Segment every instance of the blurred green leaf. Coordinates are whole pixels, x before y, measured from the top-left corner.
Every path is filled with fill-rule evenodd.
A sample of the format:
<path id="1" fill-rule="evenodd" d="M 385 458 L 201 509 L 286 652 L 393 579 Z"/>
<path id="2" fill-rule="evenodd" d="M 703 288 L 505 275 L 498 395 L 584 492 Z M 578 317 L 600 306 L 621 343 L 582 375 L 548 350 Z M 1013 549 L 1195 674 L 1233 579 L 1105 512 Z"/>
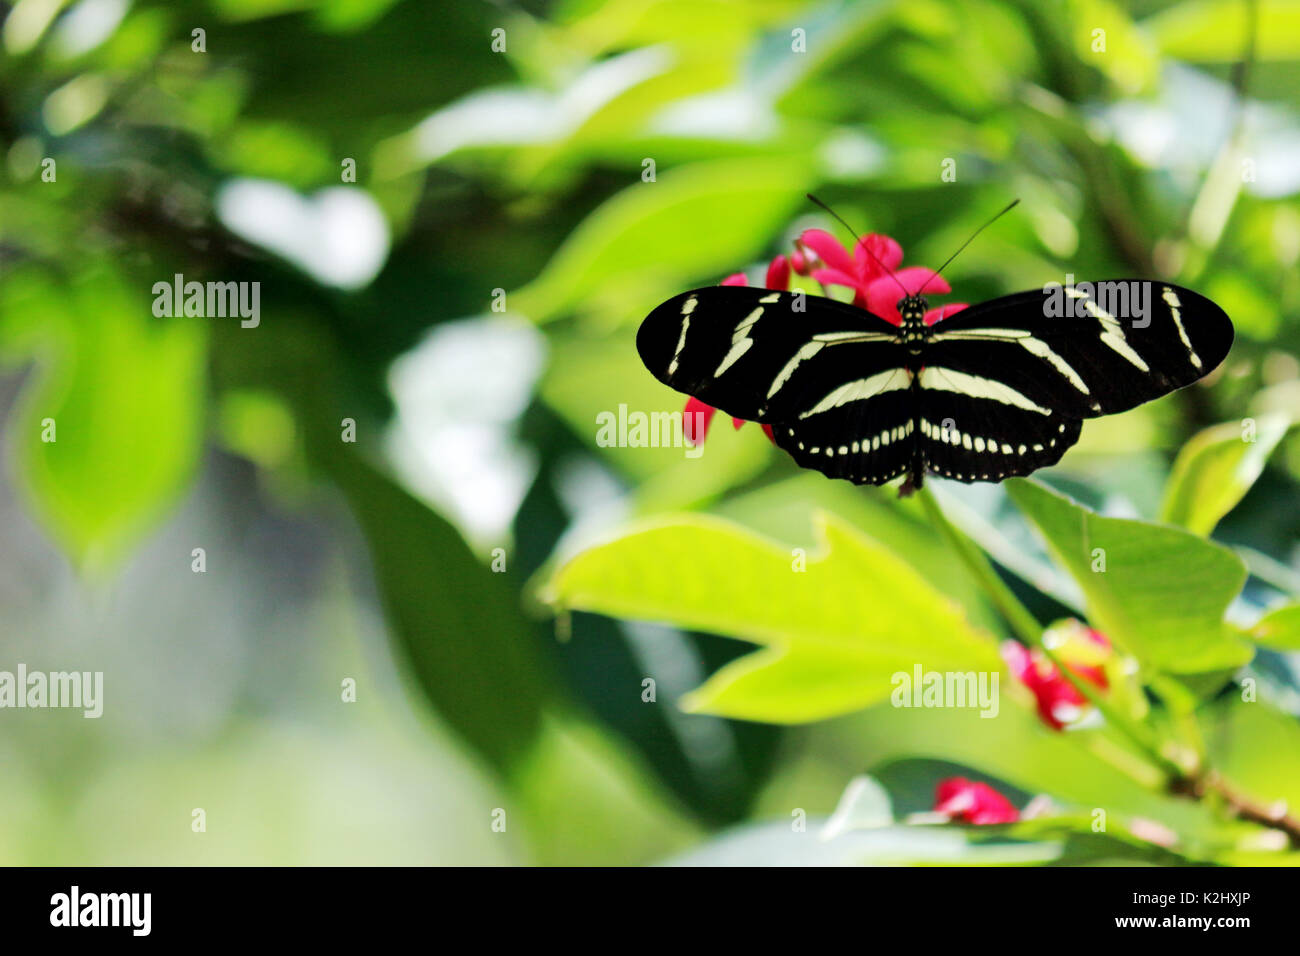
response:
<path id="1" fill-rule="evenodd" d="M 496 574 L 481 565 L 452 525 L 342 445 L 326 459 L 327 470 L 346 496 L 368 542 L 377 585 L 395 643 L 409 662 L 423 691 L 447 722 L 502 768 L 513 768 L 530 750 L 539 731 L 543 704 L 555 684 L 539 659 L 532 632 L 514 595 Z"/>
<path id="2" fill-rule="evenodd" d="M 1260 417 L 1248 441 L 1242 423 L 1227 423 L 1206 429 L 1196 435 L 1181 449 L 1170 474 L 1160 515 L 1160 521 L 1181 526 L 1199 535 L 1209 535 L 1222 518 L 1239 502 L 1260 475 L 1267 459 L 1286 433 L 1289 422 L 1283 415 L 1269 415 Z"/>
<path id="3" fill-rule="evenodd" d="M 725 833 L 694 851 L 669 861 L 670 865 L 719 867 L 768 866 L 895 866 L 938 865 L 975 866 L 1020 865 L 1138 865 L 1175 865 L 1186 862 L 1182 857 L 1163 848 L 1137 839 L 1082 829 L 1083 822 L 1046 820 L 1011 826 L 911 826 L 903 824 L 845 832 L 832 839 L 820 839 L 817 821 L 810 821 L 807 832 L 793 831 L 788 822 L 756 824 Z"/>
<path id="4" fill-rule="evenodd" d="M 737 637 L 766 647 L 725 667 L 682 703 L 687 709 L 774 723 L 808 722 L 860 709 L 891 694 L 893 675 L 921 666 L 928 671 L 1001 671 L 993 640 L 970 626 L 961 609 L 898 558 L 837 519 L 821 515 L 818 553 L 802 558 L 732 523 L 702 516 L 661 520 L 576 556 L 556 571 L 543 597 L 558 608 L 587 610 L 617 617 L 662 621 L 684 628 Z"/>
<path id="5" fill-rule="evenodd" d="M 1244 585 L 1247 572 L 1240 559 L 1227 550 L 1183 530 L 1133 520 L 1101 517 L 1038 483 L 1014 478 L 1006 483 L 1008 494 L 1042 534 L 1053 556 L 1075 579 L 1085 593 L 1091 623 L 1147 666 L 1173 673 L 1193 673 L 1240 665 L 1251 659 L 1252 649 L 1232 633 L 1222 618 L 1228 606 Z"/>
<path id="6" fill-rule="evenodd" d="M 851 780 L 841 797 L 834 813 L 824 826 L 821 835 L 824 840 L 852 830 L 871 829 L 888 826 L 894 822 L 894 814 L 889 794 L 883 786 L 871 776 L 861 775 Z"/>
<path id="7" fill-rule="evenodd" d="M 672 849 L 688 847 L 701 835 L 640 761 L 634 759 L 625 742 L 581 721 L 552 719 L 545 721 L 538 747 L 518 775 L 512 800 L 523 812 L 523 826 L 539 866 L 633 865 L 650 863 Z"/>
<path id="8" fill-rule="evenodd" d="M 1244 702 L 1238 694 L 1217 699 L 1211 712 L 1201 714 L 1209 761 L 1232 786 L 1232 790 L 1261 806 L 1271 808 L 1300 806 L 1300 727 L 1293 714 L 1286 713 L 1264 700 Z M 1295 856 L 1287 861 L 1294 865 Z"/>
<path id="9" fill-rule="evenodd" d="M 625 476 L 640 481 L 636 495 L 639 510 L 681 510 L 700 503 L 757 474 L 771 458 L 771 445 L 756 425 L 735 434 L 726 415 L 716 417 L 706 442 L 694 448 L 684 443 L 680 418 L 687 398 L 661 384 L 647 373 L 637 354 L 632 335 L 621 333 L 600 339 L 557 334 L 552 336 L 551 363 L 541 387 L 542 398 L 590 445 Z M 624 442 L 606 447 L 596 444 L 608 415 L 631 424 L 638 416 L 657 416 L 662 426 L 664 413 L 673 417 L 669 428 L 660 427 L 657 447 L 632 447 Z"/>
<path id="10" fill-rule="evenodd" d="M 345 407 L 356 408 L 357 395 L 336 377 L 343 360 L 326 334 L 320 314 L 298 306 L 279 309 L 276 322 L 263 322 L 256 342 L 234 330 L 218 338 L 217 380 L 238 395 L 275 393 L 293 412 L 306 458 L 315 471 L 341 491 L 369 550 L 375 590 L 403 672 L 449 726 L 503 771 L 518 772 L 533 750 L 540 731 L 544 704 L 555 699 L 557 680 L 540 655 L 534 622 L 526 618 L 507 575 L 489 570 L 471 550 L 454 526 L 372 464 L 354 443 L 341 440 L 339 425 Z M 276 427 L 267 419 L 265 399 L 259 400 L 260 427 Z"/>
<path id="11" fill-rule="evenodd" d="M 584 301 L 589 311 L 609 308 L 617 321 L 646 313 L 685 278 L 715 283 L 740 268 L 767 245 L 810 185 L 810 161 L 790 158 L 752 159 L 697 163 L 674 170 L 657 170 L 657 182 L 638 182 L 609 199 L 577 227 L 535 280 L 508 297 L 509 307 L 540 323 L 555 319 Z"/>
<path id="12" fill-rule="evenodd" d="M 224 136 L 211 142 L 210 146 L 217 162 L 226 170 L 241 175 L 259 178 L 272 178 L 296 187 L 313 186 L 338 175 L 339 165 L 329 153 L 327 146 L 306 130 L 292 123 L 251 121 L 238 124 Z"/>
<path id="13" fill-rule="evenodd" d="M 1158 820 L 1179 834 L 1189 853 L 1200 855 L 1210 852 L 1209 844 L 1217 838 L 1219 824 L 1210 808 L 1163 792 L 1150 770 L 1109 745 L 1100 730 L 1055 731 L 1045 725 L 1032 707 L 1003 706 L 995 720 L 970 719 L 970 714 L 955 708 L 901 709 L 882 703 L 847 720 L 837 730 L 837 748 L 847 748 L 855 763 L 884 780 L 890 765 L 922 758 L 968 767 L 1028 794 L 1044 793 L 1069 810 L 1102 810 L 1119 825 L 1127 827 L 1135 817 Z M 1012 694 L 1027 694 L 1023 687 L 1009 683 L 1001 689 L 1005 699 Z"/>
<path id="14" fill-rule="evenodd" d="M 829 511 L 906 562 L 935 587 L 964 608 L 975 625 L 996 632 L 1003 624 L 987 603 L 985 593 L 947 543 L 932 533 L 932 528 L 915 499 L 899 499 L 892 488 L 863 488 L 839 481 L 826 481 L 822 475 L 799 469 L 792 477 L 740 494 L 733 494 L 718 502 L 712 510 L 716 515 L 741 523 L 757 533 L 791 546 L 815 546 L 818 510 Z"/>
<path id="15" fill-rule="evenodd" d="M 1245 632 L 1256 643 L 1281 651 L 1293 651 L 1300 650 L 1300 603 L 1293 603 L 1276 609 L 1266 614 L 1253 626 Z"/>
<path id="16" fill-rule="evenodd" d="M 47 338 L 37 379 L 28 385 L 15 416 L 13 430 L 20 473 L 35 511 L 75 563 L 92 574 L 107 571 L 173 506 L 194 473 L 201 445 L 205 402 L 204 369 L 208 319 L 153 319 L 146 282 L 133 287 L 115 272 L 99 267 L 68 283 L 39 280 L 20 283 L 3 298 L 4 326 L 16 329 L 35 319 Z"/>
<path id="17" fill-rule="evenodd" d="M 1256 0 L 1252 3 L 1243 3 L 1238 0 L 1185 0 L 1143 21 L 1143 25 L 1155 38 L 1161 50 L 1167 55 L 1195 62 L 1227 63 L 1241 59 L 1247 47 L 1248 25 L 1252 8 L 1257 8 L 1259 18 L 1254 56 L 1260 60 L 1293 60 L 1300 56 L 1300 6 L 1290 0 Z"/>
<path id="18" fill-rule="evenodd" d="M 1282 301 L 1275 292 L 1243 272 L 1224 270 L 1207 275 L 1201 291 L 1219 305 L 1230 316 L 1239 334 L 1263 341 L 1276 337 L 1282 319 L 1280 307 Z"/>
<path id="19" fill-rule="evenodd" d="M 1069 21 L 1076 54 L 1080 62 L 1098 69 L 1124 93 L 1131 95 L 1150 90 L 1159 75 L 1160 58 L 1148 36 L 1136 27 L 1122 6 L 1109 0 L 1071 0 L 1069 7 Z"/>

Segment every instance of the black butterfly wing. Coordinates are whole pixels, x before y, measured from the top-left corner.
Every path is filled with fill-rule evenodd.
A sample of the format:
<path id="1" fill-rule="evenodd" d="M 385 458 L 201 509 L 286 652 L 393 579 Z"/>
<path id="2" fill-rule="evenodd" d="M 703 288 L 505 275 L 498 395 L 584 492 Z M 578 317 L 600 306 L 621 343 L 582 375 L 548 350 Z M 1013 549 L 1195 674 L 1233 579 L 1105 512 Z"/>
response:
<path id="1" fill-rule="evenodd" d="M 1140 280 L 1112 280 L 1088 284 L 1087 290 L 1028 291 L 993 300 L 964 310 L 932 327 L 925 355 L 927 362 L 994 379 L 1057 412 L 1081 419 L 1124 411 L 1197 381 L 1218 366 L 1227 355 L 1233 340 L 1232 324 L 1221 308 L 1200 294 L 1172 284 Z M 1067 307 L 1067 315 L 1055 315 L 1061 302 Z"/>
<path id="2" fill-rule="evenodd" d="M 671 298 L 652 311 L 638 330 L 637 347 L 644 364 L 661 382 L 741 419 L 770 423 L 794 417 L 813 406 L 833 387 L 899 366 L 903 357 L 897 346 L 898 328 L 862 309 L 827 298 L 751 287 L 719 286 L 694 290 Z"/>
<path id="3" fill-rule="evenodd" d="M 924 386 L 919 397 L 919 441 L 928 472 L 964 482 L 991 481 L 1023 475 L 1055 463 L 1079 439 L 1081 420 L 1048 410 L 1042 412 L 992 398 L 977 398 L 954 389 L 971 387 L 952 372 L 937 366 L 924 368 L 919 376 Z"/>
<path id="4" fill-rule="evenodd" d="M 972 307 L 933 326 L 919 354 L 901 342 L 899 328 L 861 309 L 829 299 L 746 287 L 708 287 L 676 296 L 653 311 L 638 331 L 638 348 L 645 364 L 661 381 L 737 417 L 771 424 L 775 440 L 802 466 L 854 482 L 880 484 L 911 470 L 918 476 L 928 471 L 963 481 L 997 480 L 1054 464 L 1078 438 L 1082 419 L 1123 411 L 1195 382 L 1221 364 L 1231 346 L 1234 331 L 1226 313 L 1205 297 L 1176 285 L 1140 280 L 1114 280 L 1065 289 L 1028 291 Z"/>
<path id="5" fill-rule="evenodd" d="M 756 288 L 727 286 L 698 289 L 672 298 L 655 309 L 640 326 L 636 343 L 643 362 L 660 381 L 738 418 L 771 424 L 775 441 L 802 466 L 860 483 L 883 483 L 906 470 L 913 456 L 913 399 L 898 327 L 860 308 L 826 298 Z"/>
<path id="6" fill-rule="evenodd" d="M 817 470 L 830 477 L 848 480 L 858 484 L 883 484 L 918 466 L 914 425 L 916 394 L 910 387 L 910 375 L 904 368 L 878 373 L 874 381 L 860 377 L 852 380 L 837 394 L 833 389 L 806 413 L 791 421 L 773 423 L 773 436 L 777 444 L 789 453 L 800 466 Z M 840 404 L 817 411 L 828 400 L 836 403 L 850 391 L 856 396 Z"/>
<path id="7" fill-rule="evenodd" d="M 1176 285 L 1139 280 L 1114 280 L 1071 290 L 1022 292 L 973 307 L 935 325 L 925 348 L 921 384 L 921 443 L 930 471 L 961 480 L 993 480 L 1028 473 L 1055 462 L 1078 439 L 1081 419 L 1123 411 L 1195 382 L 1220 364 L 1231 346 L 1234 331 L 1224 311 L 1205 297 Z"/>

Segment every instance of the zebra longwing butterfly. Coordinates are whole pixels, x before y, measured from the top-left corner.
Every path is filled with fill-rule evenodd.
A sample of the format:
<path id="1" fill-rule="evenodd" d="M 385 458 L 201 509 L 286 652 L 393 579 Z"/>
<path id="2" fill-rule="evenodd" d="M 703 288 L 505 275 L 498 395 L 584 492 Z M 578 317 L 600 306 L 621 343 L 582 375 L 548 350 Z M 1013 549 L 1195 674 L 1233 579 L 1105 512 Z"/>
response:
<path id="1" fill-rule="evenodd" d="M 640 326 L 636 344 L 644 364 L 662 382 L 738 418 L 770 424 L 775 442 L 802 466 L 861 484 L 882 484 L 906 474 L 911 488 L 920 487 L 927 472 L 964 482 L 997 481 L 1054 464 L 1079 437 L 1082 420 L 1126 410 L 1197 381 L 1220 365 L 1232 344 L 1233 326 L 1224 311 L 1206 297 L 1170 283 L 1128 279 L 1016 293 L 970 307 L 928 326 L 923 319 L 928 305 L 923 295 L 905 294 L 898 303 L 901 326 L 832 298 L 738 286 L 707 287 L 677 295 L 653 310 Z"/>

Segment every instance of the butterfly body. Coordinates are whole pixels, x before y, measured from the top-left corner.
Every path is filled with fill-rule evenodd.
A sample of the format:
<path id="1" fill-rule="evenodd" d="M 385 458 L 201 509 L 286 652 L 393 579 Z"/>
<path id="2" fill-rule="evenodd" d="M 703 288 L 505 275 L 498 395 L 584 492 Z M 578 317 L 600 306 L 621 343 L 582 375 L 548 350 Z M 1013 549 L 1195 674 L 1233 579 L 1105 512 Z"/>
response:
<path id="1" fill-rule="evenodd" d="M 907 474 L 910 487 L 920 487 L 927 473 L 966 482 L 995 481 L 1053 464 L 1077 441 L 1083 419 L 1125 410 L 1197 381 L 1223 361 L 1233 340 L 1232 324 L 1216 304 L 1194 292 L 1166 283 L 1124 279 L 1064 289 L 1031 290 L 963 309 L 928 326 L 926 299 L 912 294 L 898 300 L 899 324 L 838 300 L 748 287 L 708 287 L 681 294 L 658 306 L 640 326 L 637 342 L 642 361 L 660 381 L 736 417 L 771 425 L 774 441 L 803 466 L 858 483 L 881 484 Z"/>

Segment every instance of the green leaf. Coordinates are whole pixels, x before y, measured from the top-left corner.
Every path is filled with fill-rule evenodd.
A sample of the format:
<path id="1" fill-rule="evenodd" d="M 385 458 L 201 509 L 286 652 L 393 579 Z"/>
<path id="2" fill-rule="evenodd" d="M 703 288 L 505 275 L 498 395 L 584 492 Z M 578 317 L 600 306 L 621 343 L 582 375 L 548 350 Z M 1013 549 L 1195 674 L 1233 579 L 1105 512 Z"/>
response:
<path id="1" fill-rule="evenodd" d="M 871 829 L 888 826 L 895 822 L 891 799 L 885 788 L 871 776 L 861 775 L 851 780 L 841 797 L 834 813 L 823 829 L 821 835 L 823 839 L 828 839 L 850 830 Z"/>
<path id="2" fill-rule="evenodd" d="M 1246 633 L 1251 640 L 1276 650 L 1287 651 L 1300 650 L 1300 603 L 1294 603 L 1277 608 L 1266 614 L 1253 626 Z"/>
<path id="3" fill-rule="evenodd" d="M 511 773 L 521 772 L 538 739 L 545 704 L 555 699 L 559 686 L 540 656 L 537 626 L 525 616 L 508 574 L 494 573 L 480 562 L 455 527 L 369 462 L 353 443 L 340 441 L 339 422 L 359 401 L 337 374 L 343 359 L 324 331 L 327 324 L 318 313 L 290 308 L 278 313 L 276 323 L 263 323 L 256 341 L 232 331 L 220 339 L 218 370 L 227 389 L 278 394 L 293 411 L 308 463 L 341 491 L 368 545 L 375 590 L 384 611 L 388 633 L 406 674 L 446 723 L 499 768 Z"/>
<path id="4" fill-rule="evenodd" d="M 795 476 L 742 493 L 728 495 L 710 510 L 719 516 L 739 522 L 754 531 L 790 545 L 815 546 L 816 515 L 819 510 L 832 512 L 915 569 L 933 586 L 964 607 L 974 624 L 994 630 L 1001 626 L 1001 618 L 992 610 L 984 590 L 944 539 L 935 535 L 916 498 L 899 499 L 893 489 L 856 486 L 841 481 L 826 481 L 822 475 L 799 469 Z"/>
<path id="5" fill-rule="evenodd" d="M 1075 53 L 1080 61 L 1101 71 L 1125 93 L 1130 95 L 1151 89 L 1159 75 L 1160 59 L 1147 35 L 1137 28 L 1121 5 L 1105 0 L 1071 0 L 1068 21 L 1076 26 L 1071 31 L 1074 41 Z M 1104 48 L 1099 51 L 1094 47 L 1097 37 L 1095 30 L 1104 30 Z"/>
<path id="6" fill-rule="evenodd" d="M 807 831 L 794 831 L 788 822 L 753 824 L 724 834 L 694 850 L 666 862 L 678 866 L 868 866 L 957 865 L 972 866 L 1057 864 L 1174 865 L 1187 862 L 1183 857 L 1162 848 L 1125 835 L 1084 831 L 1082 820 L 1045 820 L 1007 826 L 920 826 L 899 824 L 868 829 L 848 830 L 831 839 L 823 839 L 816 820 L 810 819 Z"/>
<path id="7" fill-rule="evenodd" d="M 1054 557 L 1075 579 L 1085 594 L 1091 623 L 1149 667 L 1173 673 L 1193 673 L 1242 665 L 1253 655 L 1249 645 L 1239 639 L 1222 619 L 1228 606 L 1244 585 L 1247 573 L 1242 561 L 1228 550 L 1180 529 L 1133 520 L 1101 517 L 1040 484 L 1021 478 L 1006 482 L 1007 493 L 1041 533 Z"/>
<path id="8" fill-rule="evenodd" d="M 921 666 L 928 671 L 1000 671 L 1002 666 L 991 640 L 968 623 L 962 610 L 899 558 L 832 516 L 818 515 L 820 549 L 805 559 L 732 523 L 705 516 L 679 517 L 650 523 L 611 542 L 580 553 L 556 571 L 543 597 L 558 607 L 592 611 L 616 617 L 662 621 L 679 627 L 727 635 L 765 646 L 763 650 L 731 662 L 682 702 L 686 709 L 777 723 L 814 721 L 860 709 L 891 694 L 893 675 Z"/>
<path id="9" fill-rule="evenodd" d="M 1239 695 L 1225 695 L 1203 711 L 1201 716 L 1208 753 L 1207 762 L 1217 770 L 1236 793 L 1262 806 L 1275 809 L 1281 807 L 1293 808 L 1300 805 L 1300 728 L 1294 715 L 1278 709 L 1265 700 L 1243 701 Z"/>
<path id="10" fill-rule="evenodd" d="M 96 269 L 67 284 L 37 279 L 23 282 L 0 303 L 3 313 L 41 315 L 46 335 L 42 370 L 22 397 L 13 425 L 21 476 L 35 512 L 76 564 L 93 575 L 107 571 L 172 507 L 193 475 L 201 446 L 205 384 L 206 318 L 153 319 L 149 296 L 107 269 Z"/>
<path id="11" fill-rule="evenodd" d="M 809 186 L 810 160 L 746 158 L 694 164 L 673 170 L 659 169 L 656 182 L 637 182 L 598 207 L 569 237 L 534 281 L 507 297 L 511 308 L 538 322 L 550 321 L 586 301 L 594 310 L 609 309 L 619 319 L 646 312 L 685 278 L 715 283 L 741 268 L 766 246 Z"/>
<path id="12" fill-rule="evenodd" d="M 1184 445 L 1175 461 L 1166 489 L 1160 517 L 1161 522 L 1178 525 L 1200 535 L 1209 535 L 1218 523 L 1243 497 L 1260 475 L 1267 459 L 1286 433 L 1289 423 L 1286 416 L 1275 414 L 1261 417 L 1250 440 L 1245 439 L 1242 426 L 1237 423 L 1227 423 L 1202 430 Z"/>
<path id="13" fill-rule="evenodd" d="M 498 765 L 509 770 L 528 754 L 539 732 L 544 701 L 554 684 L 541 666 L 532 632 L 513 593 L 487 568 L 480 564 L 454 527 L 351 451 L 337 450 L 323 457 L 326 469 L 345 494 L 369 544 L 376 581 L 395 643 L 409 662 L 424 693 L 447 722 Z"/>
<path id="14" fill-rule="evenodd" d="M 1232 0 L 1186 0 L 1145 20 L 1143 24 L 1154 37 L 1163 53 L 1189 61 L 1222 63 L 1239 61 L 1247 47 L 1249 17 L 1253 6 L 1259 9 L 1254 58 L 1261 61 L 1294 59 L 1300 56 L 1300 7 L 1289 0 L 1259 0 L 1254 4 L 1245 4 Z"/>
<path id="15" fill-rule="evenodd" d="M 1003 699 L 1030 696 L 1031 706 L 1003 706 L 995 720 L 971 719 L 969 714 L 955 708 L 902 709 L 883 703 L 849 719 L 836 731 L 839 739 L 853 742 L 849 758 L 882 781 L 891 778 L 890 768 L 901 761 L 930 760 L 971 768 L 1027 794 L 1045 793 L 1067 809 L 1089 811 L 1099 807 L 1124 827 L 1134 816 L 1156 820 L 1178 832 L 1199 854 L 1218 826 L 1212 810 L 1203 804 L 1173 796 L 1162 791 L 1159 778 L 1141 763 L 1118 753 L 1101 730 L 1055 731 L 1045 725 L 1032 706 L 1032 698 L 1022 684 L 1008 681 L 1002 688 Z M 891 790 L 896 807 L 904 803 L 896 780 Z"/>

